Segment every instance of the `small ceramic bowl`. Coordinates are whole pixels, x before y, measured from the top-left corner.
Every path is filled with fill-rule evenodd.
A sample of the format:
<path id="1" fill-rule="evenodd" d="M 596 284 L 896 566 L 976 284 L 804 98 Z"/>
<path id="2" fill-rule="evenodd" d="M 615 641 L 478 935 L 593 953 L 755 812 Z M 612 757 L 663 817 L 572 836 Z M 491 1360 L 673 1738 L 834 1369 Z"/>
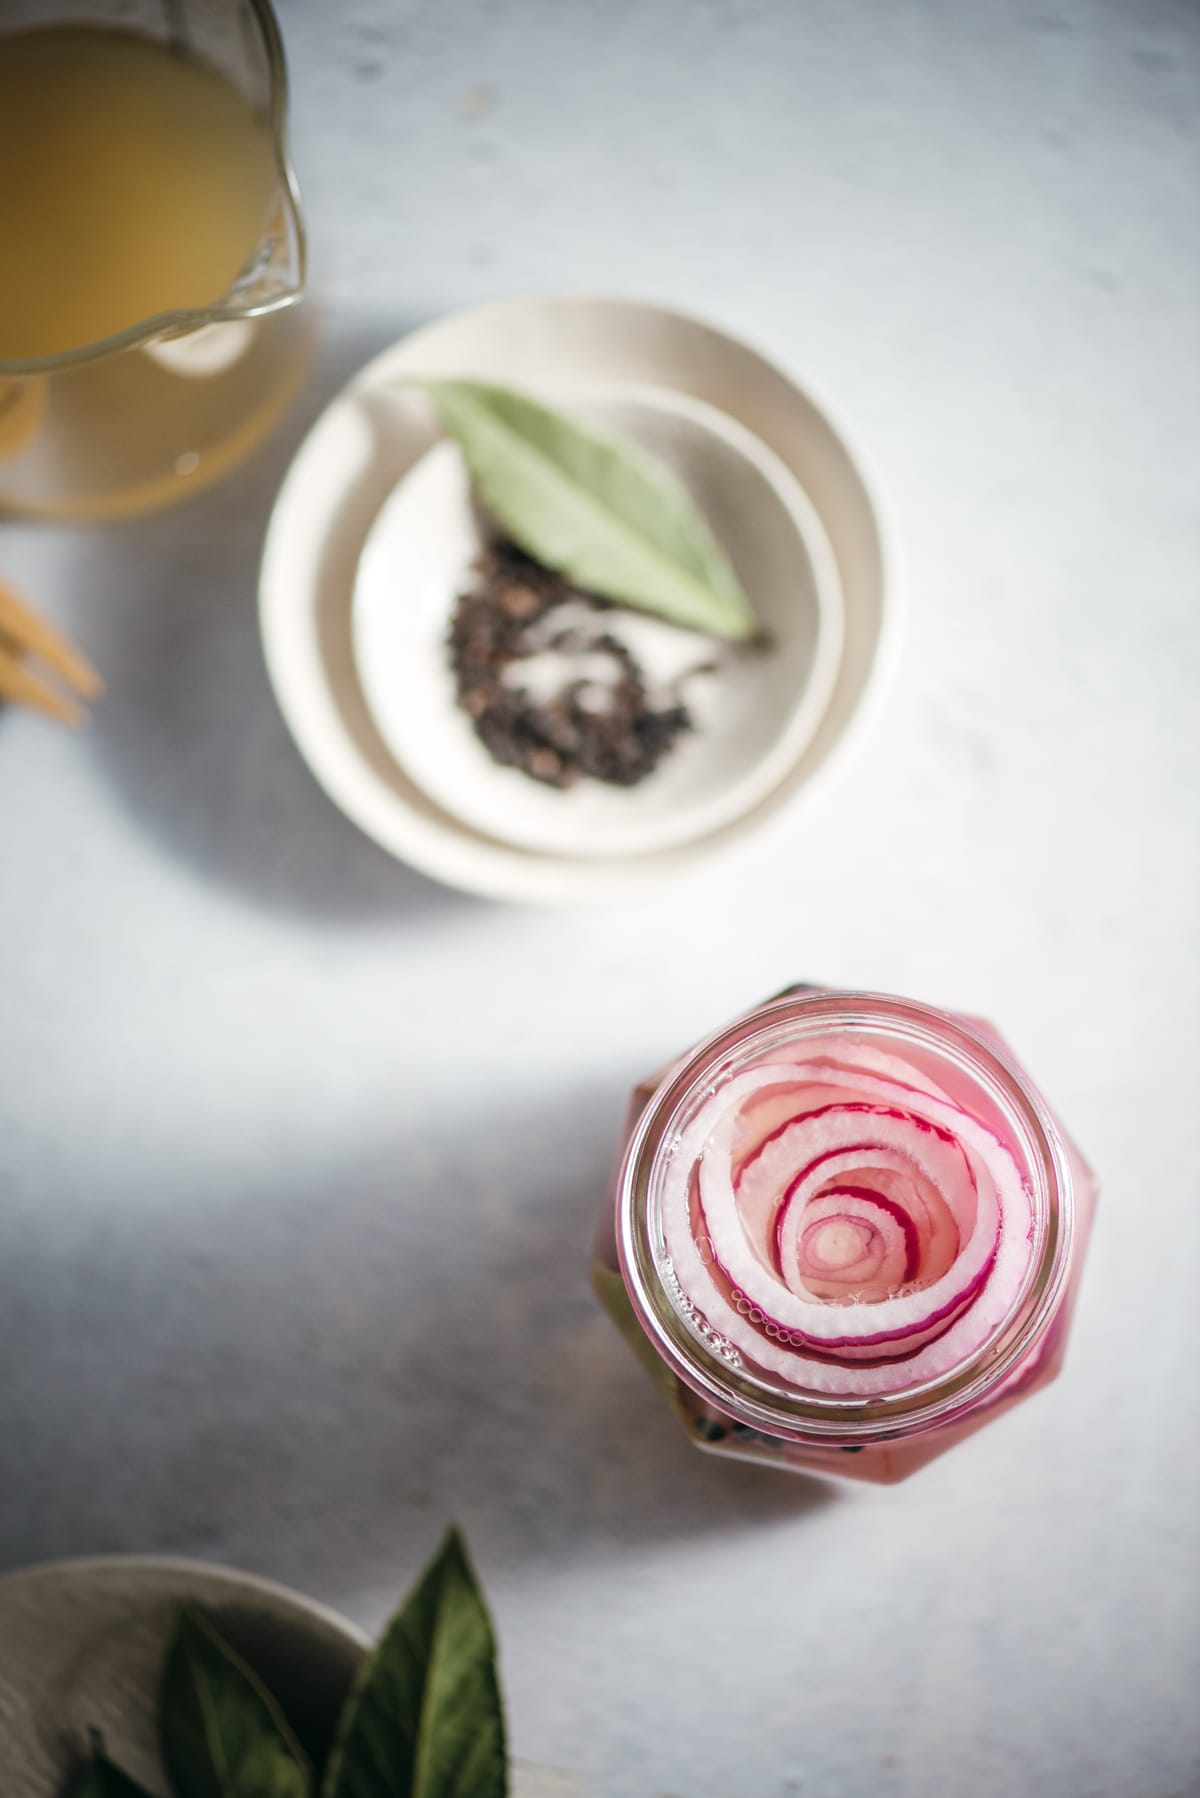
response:
<path id="1" fill-rule="evenodd" d="M 586 780 L 563 792 L 493 762 L 457 701 L 446 645 L 451 617 L 487 535 L 455 445 L 442 440 L 419 459 L 384 505 L 364 545 L 354 597 L 354 655 L 365 698 L 384 741 L 406 774 L 449 814 L 481 833 L 525 849 L 558 856 L 625 857 L 657 852 L 696 840 L 753 809 L 804 751 L 826 712 L 842 653 L 842 599 L 836 564 L 814 509 L 788 469 L 751 434 L 714 408 L 667 389 L 613 387 L 597 394 L 551 397 L 579 419 L 636 442 L 669 468 L 689 491 L 730 557 L 771 647 L 739 649 L 627 609 L 606 615 L 604 626 L 625 641 L 660 693 L 681 685 L 697 728 L 681 737 L 651 777 L 632 789 Z"/>
<path id="2" fill-rule="evenodd" d="M 179 1606 L 195 1605 L 207 1614 L 279 1701 L 303 1748 L 318 1765 L 327 1753 L 343 1701 L 371 1641 L 348 1621 L 309 1598 L 246 1573 L 186 1560 L 136 1556 L 112 1556 L 47 1563 L 0 1577 L 0 1792 L 7 1798 L 62 1798 L 66 1780 L 100 1731 L 107 1754 L 151 1793 L 166 1790 L 155 1734 L 154 1701 L 164 1654 Z M 512 1798 L 585 1798 L 585 1785 L 574 1777 L 524 1763 L 513 1764 Z"/>
<path id="3" fill-rule="evenodd" d="M 154 1695 L 176 1608 L 185 1603 L 203 1608 L 279 1700 L 308 1753 L 324 1754 L 358 1663 L 369 1645 L 368 1638 L 331 1611 L 281 1587 L 231 1570 L 178 1560 L 119 1556 L 51 1563 L 0 1578 L 0 1791 L 26 1798 L 61 1798 L 70 1768 L 89 1751 L 92 1730 L 100 1730 L 109 1756 L 152 1793 L 165 1789 L 154 1730 Z"/>
<path id="4" fill-rule="evenodd" d="M 277 699 L 301 752 L 333 801 L 382 846 L 437 879 L 490 897 L 551 904 L 612 899 L 687 869 L 769 824 L 826 768 L 862 722 L 895 640 L 895 593 L 880 506 L 858 459 L 822 404 L 749 346 L 687 315 L 625 300 L 561 296 L 500 302 L 441 319 L 382 353 L 353 379 L 312 428 L 283 483 L 267 534 L 260 583 L 260 613 L 267 664 Z M 798 532 L 797 582 L 841 597 L 841 645 L 831 678 L 812 659 L 807 686 L 829 689 L 819 719 L 802 718 L 786 754 L 777 749 L 796 713 L 774 705 L 760 743 L 761 761 L 746 755 L 731 781 L 704 784 L 681 834 L 653 830 L 594 846 L 541 834 L 545 821 L 506 808 L 502 827 L 474 778 L 441 787 L 427 764 L 411 772 L 412 744 L 399 736 L 387 695 L 365 691 L 359 660 L 375 669 L 376 650 L 362 646 L 354 599 L 361 559 L 383 507 L 439 438 L 429 406 L 411 387 L 415 379 L 477 378 L 602 406 L 633 390 L 661 394 L 660 416 L 722 421 L 701 435 L 755 448 L 737 459 L 741 468 L 780 469 L 816 519 Z M 822 539 L 832 560 L 829 580 L 821 577 Z M 444 569 L 432 583 L 444 595 L 449 586 Z M 794 696 L 799 711 L 807 688 L 801 681 Z M 435 492 L 448 477 L 431 474 Z"/>

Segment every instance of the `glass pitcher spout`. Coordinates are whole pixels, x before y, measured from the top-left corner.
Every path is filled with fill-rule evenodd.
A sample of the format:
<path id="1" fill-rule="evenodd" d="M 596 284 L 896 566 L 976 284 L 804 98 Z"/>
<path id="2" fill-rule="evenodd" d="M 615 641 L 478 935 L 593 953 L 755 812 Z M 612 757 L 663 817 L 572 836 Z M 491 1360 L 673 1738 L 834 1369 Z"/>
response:
<path id="1" fill-rule="evenodd" d="M 307 275 L 307 246 L 297 178 L 288 153 L 287 138 L 288 85 L 285 56 L 277 22 L 266 0 L 244 0 L 248 13 L 253 16 L 260 35 L 268 73 L 267 98 L 275 168 L 275 188 L 262 235 L 254 253 L 221 302 L 195 323 L 217 323 L 221 318 L 256 317 L 296 302 L 304 293 Z"/>
<path id="2" fill-rule="evenodd" d="M 252 258 L 217 305 L 188 318 L 191 325 L 207 324 L 226 319 L 257 317 L 294 303 L 302 297 L 306 283 L 306 243 L 295 178 L 286 162 L 281 163 L 277 187 L 266 228 Z"/>

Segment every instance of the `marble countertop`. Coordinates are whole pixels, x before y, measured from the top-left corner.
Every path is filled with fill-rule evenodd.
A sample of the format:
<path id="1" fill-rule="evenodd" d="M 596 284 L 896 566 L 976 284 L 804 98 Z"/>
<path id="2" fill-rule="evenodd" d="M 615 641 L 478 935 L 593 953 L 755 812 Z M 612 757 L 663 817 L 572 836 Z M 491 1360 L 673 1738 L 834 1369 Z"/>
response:
<path id="1" fill-rule="evenodd" d="M 698 0 L 282 0 L 324 348 L 297 413 L 242 477 L 182 510 L 114 530 L 0 527 L 2 571 L 80 638 L 107 673 L 110 694 L 82 740 L 15 713 L 0 720 L 0 1565 L 108 1549 L 160 1550 L 225 1560 L 294 1584 L 375 1626 L 455 1517 L 465 1526 L 497 1613 L 515 1752 L 587 1776 L 594 1798 L 1179 1798 L 1197 1790 L 1198 1574 L 1196 1017 L 1200 1016 L 1200 607 L 1200 213 L 1200 17 L 1172 0 L 884 5 Z M 256 639 L 255 566 L 273 491 L 305 425 L 356 364 L 419 320 L 491 294 L 553 288 L 613 290 L 687 305 L 754 339 L 832 398 L 855 425 L 897 515 L 910 607 L 899 670 L 867 740 L 771 834 L 678 885 L 596 912 L 510 910 L 452 895 L 389 861 L 328 806 L 274 712 Z M 676 1434 L 586 1286 L 587 1244 L 628 1086 L 672 1051 L 792 977 L 903 992 L 996 1018 L 1102 1173 L 1103 1204 L 1065 1373 L 1055 1386 L 896 1490 L 834 1490 L 701 1458 Z"/>

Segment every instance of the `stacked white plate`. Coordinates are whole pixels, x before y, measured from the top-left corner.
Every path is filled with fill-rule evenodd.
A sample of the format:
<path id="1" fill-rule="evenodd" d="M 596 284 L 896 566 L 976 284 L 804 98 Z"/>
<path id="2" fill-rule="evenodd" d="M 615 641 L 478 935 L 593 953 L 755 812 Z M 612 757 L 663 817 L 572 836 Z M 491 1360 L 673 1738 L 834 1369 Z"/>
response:
<path id="1" fill-rule="evenodd" d="M 895 631 L 880 507 L 856 458 L 823 407 L 754 350 L 699 321 L 652 306 L 606 299 L 561 297 L 503 302 L 449 317 L 403 340 L 362 369 L 322 415 L 297 454 L 276 503 L 263 557 L 260 604 L 267 663 L 280 706 L 303 755 L 333 801 L 383 847 L 441 881 L 495 897 L 553 903 L 607 898 L 689 866 L 769 821 L 825 767 L 876 685 Z M 456 701 L 445 641 L 452 613 L 482 539 L 458 449 L 441 438 L 421 380 L 467 377 L 516 387 L 641 444 L 668 464 L 690 490 L 731 559 L 770 641 L 767 649 L 723 651 L 718 674 L 693 678 L 686 691 L 696 725 L 639 787 L 618 789 L 585 779 L 563 793 L 492 761 Z M 705 640 L 631 612 L 621 626 L 643 666 L 666 684 L 704 658 Z"/>

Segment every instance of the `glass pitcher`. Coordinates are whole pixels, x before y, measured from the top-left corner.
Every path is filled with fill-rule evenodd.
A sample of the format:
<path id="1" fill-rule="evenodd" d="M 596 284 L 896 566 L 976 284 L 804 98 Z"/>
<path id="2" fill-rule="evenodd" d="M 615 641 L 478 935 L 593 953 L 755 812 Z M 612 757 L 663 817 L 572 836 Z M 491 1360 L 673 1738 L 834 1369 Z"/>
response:
<path id="1" fill-rule="evenodd" d="M 0 0 L 0 512 L 76 518 L 114 517 L 169 504 L 232 469 L 277 421 L 306 371 L 313 341 L 309 309 L 297 307 L 305 281 L 305 242 L 297 186 L 285 147 L 286 75 L 279 31 L 268 0 Z"/>

